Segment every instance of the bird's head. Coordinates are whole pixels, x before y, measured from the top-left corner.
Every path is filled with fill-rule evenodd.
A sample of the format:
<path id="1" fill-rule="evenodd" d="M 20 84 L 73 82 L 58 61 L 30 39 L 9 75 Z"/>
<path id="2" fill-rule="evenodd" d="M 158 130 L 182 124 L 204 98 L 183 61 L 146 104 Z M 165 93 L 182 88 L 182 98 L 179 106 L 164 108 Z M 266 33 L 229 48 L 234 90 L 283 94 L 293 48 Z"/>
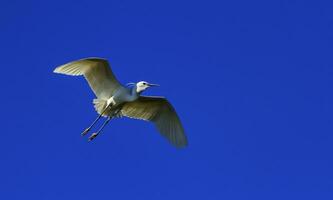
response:
<path id="1" fill-rule="evenodd" d="M 136 83 L 136 92 L 139 93 L 143 92 L 144 91 L 148 88 L 154 86 L 158 86 L 160 85 L 156 84 L 149 83 L 145 81 L 140 81 Z"/>

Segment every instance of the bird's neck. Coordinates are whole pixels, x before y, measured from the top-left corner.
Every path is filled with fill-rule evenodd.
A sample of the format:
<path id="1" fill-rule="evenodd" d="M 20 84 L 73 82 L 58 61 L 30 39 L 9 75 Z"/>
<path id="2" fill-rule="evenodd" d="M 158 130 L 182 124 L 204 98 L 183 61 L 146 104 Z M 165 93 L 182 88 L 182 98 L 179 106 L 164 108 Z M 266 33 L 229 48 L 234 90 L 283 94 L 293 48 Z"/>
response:
<path id="1" fill-rule="evenodd" d="M 140 96 L 141 92 L 139 92 L 138 93 L 137 88 L 138 87 L 134 86 L 131 91 L 131 95 L 134 97 L 136 97 Z"/>

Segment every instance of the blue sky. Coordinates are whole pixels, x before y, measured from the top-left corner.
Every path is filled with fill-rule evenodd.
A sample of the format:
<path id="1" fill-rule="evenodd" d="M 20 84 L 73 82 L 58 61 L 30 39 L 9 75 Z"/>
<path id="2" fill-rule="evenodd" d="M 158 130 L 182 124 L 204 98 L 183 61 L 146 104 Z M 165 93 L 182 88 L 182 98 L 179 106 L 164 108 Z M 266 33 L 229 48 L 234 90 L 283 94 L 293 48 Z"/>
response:
<path id="1" fill-rule="evenodd" d="M 333 199 L 332 127 L 333 99 L 332 95 L 333 5 L 330 1 L 248 1 L 242 0 L 224 1 L 19 1 L 1 1 L 0 12 L 1 97 L 2 112 L 1 134 L 0 195 L 1 199 L 158 199 L 226 199 L 230 200 L 259 199 Z M 96 140 L 90 143 L 79 134 L 96 116 L 91 102 L 94 96 L 83 78 L 63 76 L 51 73 L 54 68 L 69 61 L 91 56 L 103 57 L 110 60 L 114 72 L 123 83 L 145 80 L 162 85 L 150 90 L 145 94 L 166 96 L 173 104 L 179 113 L 189 139 L 189 148 L 177 150 L 159 135 L 152 124 L 128 119 L 114 120 Z"/>

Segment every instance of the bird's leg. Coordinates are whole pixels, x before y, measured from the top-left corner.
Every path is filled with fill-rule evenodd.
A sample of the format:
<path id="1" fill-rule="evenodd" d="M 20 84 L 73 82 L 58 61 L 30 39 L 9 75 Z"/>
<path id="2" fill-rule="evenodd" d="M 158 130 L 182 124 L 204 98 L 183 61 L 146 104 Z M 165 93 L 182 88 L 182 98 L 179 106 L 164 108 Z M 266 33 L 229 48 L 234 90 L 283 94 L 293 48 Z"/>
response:
<path id="1" fill-rule="evenodd" d="M 97 132 L 92 134 L 89 138 L 89 141 L 92 141 L 96 136 L 97 138 L 98 134 L 100 134 L 100 133 L 103 129 L 108 123 L 112 118 L 113 117 L 108 117 L 106 121 L 105 121 L 101 127 Z"/>
<path id="2" fill-rule="evenodd" d="M 94 125 L 102 116 L 102 114 L 100 114 L 89 127 L 84 130 L 81 134 L 83 136 L 87 134 Z"/>
<path id="3" fill-rule="evenodd" d="M 86 135 L 97 122 L 102 116 L 106 110 L 107 110 L 110 105 L 106 106 L 106 108 L 101 112 L 103 113 L 99 114 L 99 116 L 94 120 L 92 124 L 81 133 L 82 136 Z"/>

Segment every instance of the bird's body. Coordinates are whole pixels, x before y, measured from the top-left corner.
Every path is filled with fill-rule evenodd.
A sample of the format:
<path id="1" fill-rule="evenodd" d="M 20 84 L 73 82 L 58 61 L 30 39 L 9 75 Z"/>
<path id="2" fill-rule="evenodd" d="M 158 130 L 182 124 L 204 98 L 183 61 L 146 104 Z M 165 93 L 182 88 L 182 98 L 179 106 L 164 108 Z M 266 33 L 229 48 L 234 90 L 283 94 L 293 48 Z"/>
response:
<path id="1" fill-rule="evenodd" d="M 119 89 L 115 91 L 113 95 L 108 99 L 94 99 L 93 103 L 95 104 L 96 112 L 101 115 L 107 117 L 112 117 L 116 114 L 118 110 L 121 110 L 123 105 L 126 103 L 135 101 L 139 98 L 140 94 L 136 91 L 136 87 L 130 88 L 120 87 Z M 106 109 L 103 114 L 103 110 L 107 107 L 107 109 Z"/>
<path id="2" fill-rule="evenodd" d="M 95 133 L 90 136 L 90 140 L 94 139 L 101 131 L 104 127 L 112 118 L 125 116 L 131 118 L 140 119 L 154 122 L 160 132 L 173 144 L 178 147 L 182 147 L 187 145 L 187 140 L 183 128 L 175 111 L 171 104 L 163 97 L 154 97 L 142 96 L 141 93 L 150 87 L 158 85 L 156 84 L 152 84 L 145 81 L 141 81 L 135 84 L 131 82 L 132 87 L 125 87 L 121 84 L 118 81 L 113 74 L 106 59 L 97 58 L 86 58 L 66 64 L 56 68 L 53 72 L 74 76 L 83 75 L 86 79 L 97 98 L 93 101 L 96 112 L 99 114 L 98 118 L 83 133 L 83 135 L 87 134 L 93 126 L 102 116 L 107 117 L 107 119 L 97 133 Z"/>

